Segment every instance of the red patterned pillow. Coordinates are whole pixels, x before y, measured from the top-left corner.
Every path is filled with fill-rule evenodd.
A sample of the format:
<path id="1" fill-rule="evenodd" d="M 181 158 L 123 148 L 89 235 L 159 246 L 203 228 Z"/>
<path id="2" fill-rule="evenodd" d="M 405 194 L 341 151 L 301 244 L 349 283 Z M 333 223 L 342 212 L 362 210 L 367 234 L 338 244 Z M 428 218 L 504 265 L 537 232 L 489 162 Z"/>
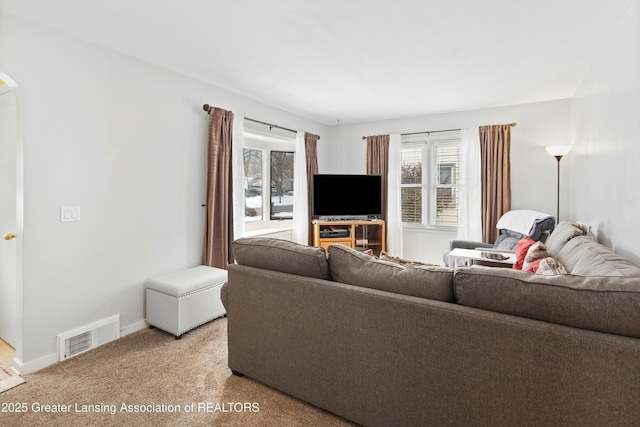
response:
<path id="1" fill-rule="evenodd" d="M 515 262 L 513 266 L 514 269 L 522 270 L 525 258 L 527 253 L 529 249 L 535 242 L 534 240 L 529 237 L 524 237 L 520 240 L 519 240 L 515 248 Z"/>
<path id="2" fill-rule="evenodd" d="M 538 270 L 541 263 L 545 258 L 540 258 L 530 263 L 525 267 L 523 271 L 534 273 Z"/>

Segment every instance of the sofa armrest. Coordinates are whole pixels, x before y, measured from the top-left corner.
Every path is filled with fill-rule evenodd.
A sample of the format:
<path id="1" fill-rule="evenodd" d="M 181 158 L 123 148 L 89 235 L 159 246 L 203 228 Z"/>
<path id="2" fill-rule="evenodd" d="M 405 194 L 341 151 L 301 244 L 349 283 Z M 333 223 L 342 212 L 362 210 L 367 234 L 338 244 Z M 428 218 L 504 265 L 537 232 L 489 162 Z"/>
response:
<path id="1" fill-rule="evenodd" d="M 449 245 L 449 250 L 452 250 L 456 248 L 469 249 L 476 249 L 481 248 L 483 249 L 488 248 L 492 248 L 493 244 L 475 241 L 463 240 L 450 240 Z"/>

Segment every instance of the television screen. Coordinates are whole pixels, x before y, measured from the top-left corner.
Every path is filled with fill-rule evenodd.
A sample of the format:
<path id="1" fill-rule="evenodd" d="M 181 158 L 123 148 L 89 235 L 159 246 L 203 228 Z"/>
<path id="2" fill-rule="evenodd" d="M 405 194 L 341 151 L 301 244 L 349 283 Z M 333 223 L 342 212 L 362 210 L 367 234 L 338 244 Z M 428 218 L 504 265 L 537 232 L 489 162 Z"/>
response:
<path id="1" fill-rule="evenodd" d="M 381 175 L 344 175 L 316 174 L 313 178 L 312 212 L 314 216 L 357 216 L 382 215 Z"/>

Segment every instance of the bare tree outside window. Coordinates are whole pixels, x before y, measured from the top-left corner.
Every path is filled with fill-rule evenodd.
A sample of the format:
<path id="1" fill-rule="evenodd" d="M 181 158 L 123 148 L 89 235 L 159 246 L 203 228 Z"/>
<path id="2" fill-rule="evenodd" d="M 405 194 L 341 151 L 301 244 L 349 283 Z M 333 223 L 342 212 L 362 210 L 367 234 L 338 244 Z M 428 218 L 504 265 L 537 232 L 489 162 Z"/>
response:
<path id="1" fill-rule="evenodd" d="M 245 222 L 262 221 L 263 204 L 262 191 L 262 150 L 244 148 L 244 161 L 245 183 L 244 189 L 245 197 Z"/>
<path id="2" fill-rule="evenodd" d="M 271 151 L 270 161 L 271 160 L 270 170 L 271 182 L 271 220 L 293 219 L 293 198 L 294 176 L 294 152 L 276 151 Z"/>

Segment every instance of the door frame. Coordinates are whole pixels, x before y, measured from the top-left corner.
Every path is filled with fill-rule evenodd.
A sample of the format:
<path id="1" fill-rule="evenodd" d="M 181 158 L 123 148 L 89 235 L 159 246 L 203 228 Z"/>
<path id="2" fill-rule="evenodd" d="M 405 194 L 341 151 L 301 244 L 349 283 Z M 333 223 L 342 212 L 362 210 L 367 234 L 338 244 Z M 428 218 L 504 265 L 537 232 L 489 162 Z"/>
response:
<path id="1" fill-rule="evenodd" d="M 16 109 L 16 203 L 16 227 L 15 234 L 17 235 L 16 242 L 16 315 L 15 324 L 18 329 L 16 334 L 17 338 L 15 345 L 16 355 L 14 359 L 14 366 L 19 372 L 23 364 L 24 316 L 24 290 L 23 286 L 24 282 L 24 264 L 23 260 L 24 248 L 24 154 L 23 131 L 23 103 L 21 91 L 13 79 L 0 70 L 0 77 L 10 89 L 10 91 L 1 95 L 0 96 L 4 96 L 8 93 L 13 93 L 15 97 Z"/>

